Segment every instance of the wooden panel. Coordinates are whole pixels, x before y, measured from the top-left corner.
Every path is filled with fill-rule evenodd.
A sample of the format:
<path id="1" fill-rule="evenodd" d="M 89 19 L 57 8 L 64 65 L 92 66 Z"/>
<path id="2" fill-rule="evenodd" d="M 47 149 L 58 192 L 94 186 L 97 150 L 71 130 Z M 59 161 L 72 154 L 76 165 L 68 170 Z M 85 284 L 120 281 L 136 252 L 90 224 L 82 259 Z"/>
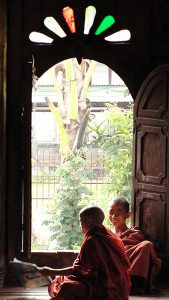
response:
<path id="1" fill-rule="evenodd" d="M 165 162 L 166 150 L 166 143 L 167 139 L 166 136 L 166 132 L 164 133 L 160 127 L 148 126 L 143 125 L 138 128 L 137 141 L 137 175 L 138 181 L 141 181 L 149 183 L 159 184 L 163 184 L 165 180 L 166 176 L 166 166 Z"/>
<path id="2" fill-rule="evenodd" d="M 146 116 L 149 118 L 153 117 L 161 119 L 164 112 L 166 112 L 167 104 L 167 96 L 166 92 L 167 88 L 167 72 L 163 72 L 158 75 L 158 77 L 156 77 L 156 75 L 152 76 L 149 80 L 148 79 L 144 85 L 144 87 L 140 96 L 137 113 L 138 116 Z"/>
<path id="3" fill-rule="evenodd" d="M 136 195 L 137 209 L 136 213 L 137 217 L 137 223 L 136 221 L 137 226 L 141 227 L 145 235 L 145 238 L 152 241 L 156 247 L 156 248 L 160 249 L 160 246 L 164 248 L 165 244 L 165 231 L 166 231 L 165 227 L 166 223 L 165 212 L 166 207 L 165 198 L 165 194 L 155 193 L 141 191 L 137 194 Z"/>

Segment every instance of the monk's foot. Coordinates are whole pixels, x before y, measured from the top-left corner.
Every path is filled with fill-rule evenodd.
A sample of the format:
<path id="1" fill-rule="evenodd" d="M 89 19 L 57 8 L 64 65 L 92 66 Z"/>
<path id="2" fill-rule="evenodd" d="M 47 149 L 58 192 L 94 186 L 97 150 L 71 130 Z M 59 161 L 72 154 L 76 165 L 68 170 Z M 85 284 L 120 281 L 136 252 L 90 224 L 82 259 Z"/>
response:
<path id="1" fill-rule="evenodd" d="M 148 294 L 153 295 L 157 295 L 161 293 L 159 292 L 161 292 L 159 287 L 152 287 L 149 291 L 148 289 Z"/>
<path id="2" fill-rule="evenodd" d="M 145 290 L 143 288 L 136 286 L 132 287 L 131 286 L 130 295 L 134 295 L 132 296 L 137 295 L 144 295 L 145 294 Z"/>

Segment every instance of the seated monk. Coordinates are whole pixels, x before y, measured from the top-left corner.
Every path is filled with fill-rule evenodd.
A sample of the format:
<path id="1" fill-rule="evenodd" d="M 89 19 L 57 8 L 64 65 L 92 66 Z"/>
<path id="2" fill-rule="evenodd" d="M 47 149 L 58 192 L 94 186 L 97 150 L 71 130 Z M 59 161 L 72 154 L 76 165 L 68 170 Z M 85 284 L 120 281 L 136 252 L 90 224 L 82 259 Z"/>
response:
<path id="1" fill-rule="evenodd" d="M 61 269 L 55 269 L 48 267 L 36 267 L 43 275 L 50 276 L 56 276 L 49 286 L 49 293 L 52 298 L 59 300 L 127 300 L 131 284 L 128 271 L 130 265 L 127 257 L 125 253 L 124 246 L 121 239 L 103 225 L 104 215 L 103 211 L 98 206 L 88 206 L 81 210 L 79 217 L 80 217 L 81 230 L 84 235 L 84 239 L 79 253 L 72 266 Z"/>
<path id="2" fill-rule="evenodd" d="M 122 240 L 124 244 L 125 250 L 130 262 L 131 266 L 130 275 L 132 287 L 131 288 L 130 294 L 140 294 L 149 293 L 151 294 L 158 291 L 156 284 L 156 276 L 161 268 L 161 259 L 157 258 L 155 250 L 153 244 L 149 241 L 144 239 L 143 233 L 136 227 L 127 228 L 126 221 L 131 215 L 131 213 L 129 210 L 129 203 L 125 197 L 118 197 L 110 202 L 109 211 L 109 219 L 111 223 L 115 228 L 115 232 Z"/>

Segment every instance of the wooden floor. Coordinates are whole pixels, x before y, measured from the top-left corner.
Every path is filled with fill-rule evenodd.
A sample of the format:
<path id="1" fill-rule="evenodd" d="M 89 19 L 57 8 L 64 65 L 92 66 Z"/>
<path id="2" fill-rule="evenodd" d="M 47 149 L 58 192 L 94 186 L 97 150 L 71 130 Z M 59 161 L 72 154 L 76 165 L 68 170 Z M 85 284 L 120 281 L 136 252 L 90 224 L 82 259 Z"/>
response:
<path id="1" fill-rule="evenodd" d="M 47 300 L 51 299 L 48 294 L 48 291 L 46 286 L 44 287 L 43 287 L 32 289 L 25 289 L 21 287 L 13 288 L 0 288 L 0 300 L 29 300 Z M 167 299 L 169 300 L 169 285 L 166 287 L 162 288 L 160 294 L 158 295 L 148 296 L 131 296 L 130 295 L 129 300 L 154 300 L 159 299 L 157 300 L 163 299 Z"/>

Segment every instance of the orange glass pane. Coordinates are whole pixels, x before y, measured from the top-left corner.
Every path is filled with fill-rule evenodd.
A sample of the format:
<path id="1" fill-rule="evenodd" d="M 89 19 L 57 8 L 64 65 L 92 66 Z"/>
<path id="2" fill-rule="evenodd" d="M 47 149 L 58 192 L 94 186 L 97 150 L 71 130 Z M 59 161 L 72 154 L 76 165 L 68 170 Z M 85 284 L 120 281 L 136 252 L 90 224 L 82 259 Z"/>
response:
<path id="1" fill-rule="evenodd" d="M 76 32 L 75 24 L 74 13 L 73 9 L 69 7 L 65 7 L 62 12 L 63 16 L 67 23 L 69 27 L 71 32 L 74 33 Z"/>

